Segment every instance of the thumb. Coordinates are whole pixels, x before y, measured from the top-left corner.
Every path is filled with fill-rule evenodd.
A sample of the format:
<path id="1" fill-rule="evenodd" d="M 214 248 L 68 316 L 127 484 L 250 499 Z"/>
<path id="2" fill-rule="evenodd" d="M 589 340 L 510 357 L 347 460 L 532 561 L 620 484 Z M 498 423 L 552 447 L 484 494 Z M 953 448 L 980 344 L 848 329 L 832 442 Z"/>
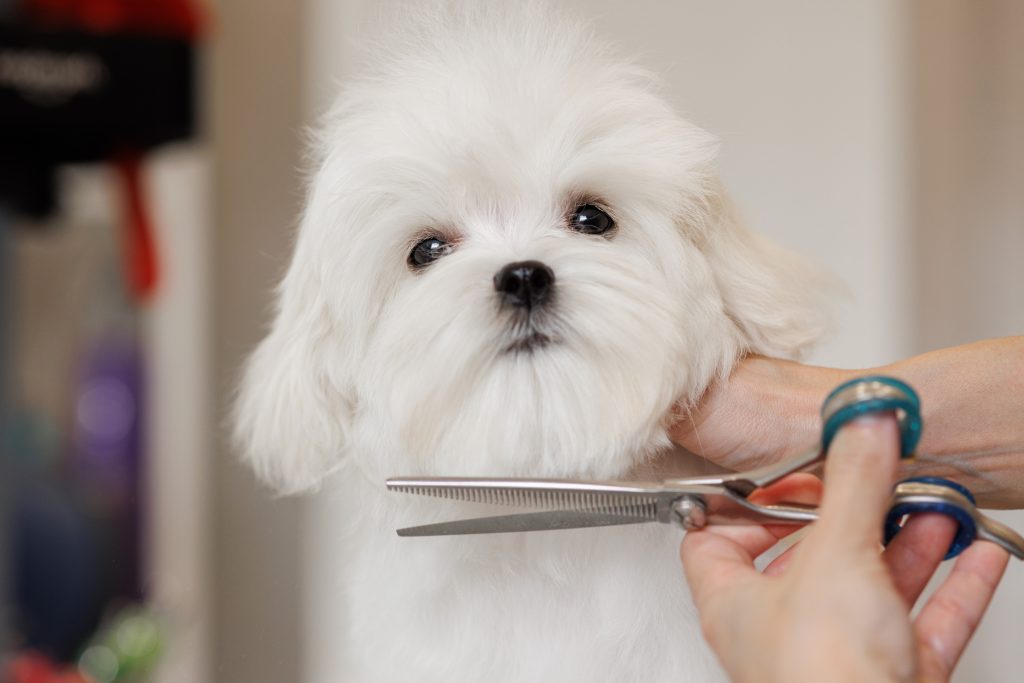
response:
<path id="1" fill-rule="evenodd" d="M 818 526 L 827 530 L 823 535 L 836 540 L 845 548 L 870 549 L 876 552 L 881 542 L 882 529 L 898 467 L 900 442 L 899 427 L 893 414 L 879 414 L 861 417 L 842 427 L 833 440 L 825 463 L 825 485 Z"/>

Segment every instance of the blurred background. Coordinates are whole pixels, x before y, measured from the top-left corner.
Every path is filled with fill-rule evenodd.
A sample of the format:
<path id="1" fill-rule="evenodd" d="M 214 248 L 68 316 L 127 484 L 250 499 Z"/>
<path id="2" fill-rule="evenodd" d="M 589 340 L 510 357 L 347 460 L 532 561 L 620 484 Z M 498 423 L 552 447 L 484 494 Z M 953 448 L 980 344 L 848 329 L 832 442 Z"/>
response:
<path id="1" fill-rule="evenodd" d="M 239 365 L 266 325 L 270 291 L 286 264 L 300 203 L 304 133 L 354 66 L 354 46 L 370 28 L 383 3 L 367 0 L 0 0 L 0 672 L 15 681 L 277 682 L 334 680 L 324 668 L 343 615 L 322 614 L 316 596 L 337 586 L 334 570 L 346 553 L 323 500 L 273 498 L 238 464 L 222 426 Z M 1015 0 L 778 0 L 772 1 L 552 0 L 592 19 L 599 30 L 663 75 L 679 108 L 722 140 L 720 172 L 749 225 L 819 262 L 845 283 L 850 294 L 837 304 L 837 330 L 811 361 L 865 368 L 938 347 L 1024 331 L 1024 4 Z M 1024 602 L 1024 568 L 1014 563 L 960 668 L 957 680 L 1018 681 L 1024 632 L 1015 608 Z M 1001 513 L 1002 519 L 1024 529 L 1024 514 Z"/>

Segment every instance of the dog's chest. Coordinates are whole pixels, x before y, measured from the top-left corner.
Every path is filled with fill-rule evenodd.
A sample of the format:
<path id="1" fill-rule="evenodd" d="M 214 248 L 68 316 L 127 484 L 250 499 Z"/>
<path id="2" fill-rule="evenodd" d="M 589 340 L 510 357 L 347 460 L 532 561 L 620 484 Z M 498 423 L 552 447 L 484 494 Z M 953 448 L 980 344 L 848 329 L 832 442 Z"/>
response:
<path id="1" fill-rule="evenodd" d="M 351 550 L 344 567 L 347 659 L 348 680 L 446 680 L 535 681 L 721 680 L 721 674 L 704 644 L 678 561 L 679 531 L 655 525 L 587 530 L 438 538 L 399 538 L 367 520 L 345 544 Z M 337 644 L 328 657 L 342 657 Z"/>

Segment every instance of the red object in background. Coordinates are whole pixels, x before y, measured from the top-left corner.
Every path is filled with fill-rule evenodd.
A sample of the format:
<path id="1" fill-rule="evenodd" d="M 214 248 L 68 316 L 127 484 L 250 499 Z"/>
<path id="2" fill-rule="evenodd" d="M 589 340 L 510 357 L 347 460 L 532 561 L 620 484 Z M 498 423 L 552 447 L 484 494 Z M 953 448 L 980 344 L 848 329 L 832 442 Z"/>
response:
<path id="1" fill-rule="evenodd" d="M 45 25 L 71 26 L 99 33 L 139 33 L 193 40 L 199 37 L 204 21 L 203 15 L 196 7 L 194 0 L 22 0 L 22 6 L 30 20 Z"/>
<path id="2" fill-rule="evenodd" d="M 89 679 L 83 676 L 75 670 L 68 668 L 60 669 L 50 660 L 41 654 L 29 652 L 21 655 L 14 659 L 9 666 L 8 673 L 10 683 L 92 683 Z"/>
<path id="3" fill-rule="evenodd" d="M 152 224 L 146 208 L 141 179 L 141 158 L 137 155 L 123 155 L 117 159 L 117 164 L 126 196 L 126 208 L 123 256 L 124 276 L 137 300 L 142 301 L 147 299 L 155 290 L 158 278 L 158 262 Z"/>

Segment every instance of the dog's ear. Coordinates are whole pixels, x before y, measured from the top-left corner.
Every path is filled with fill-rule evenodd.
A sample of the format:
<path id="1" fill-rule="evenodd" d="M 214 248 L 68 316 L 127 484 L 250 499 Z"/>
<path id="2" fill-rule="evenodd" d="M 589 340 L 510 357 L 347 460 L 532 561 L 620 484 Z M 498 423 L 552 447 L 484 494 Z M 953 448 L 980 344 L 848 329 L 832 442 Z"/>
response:
<path id="1" fill-rule="evenodd" d="M 837 291 L 835 284 L 823 273 L 794 253 L 775 245 L 741 226 L 724 192 L 717 187 L 710 204 L 710 218 L 700 239 L 702 248 L 710 264 L 723 301 L 725 311 L 739 331 L 741 341 L 747 351 L 775 357 L 798 358 L 826 332 L 830 324 L 829 307 L 830 294 Z"/>
<path id="2" fill-rule="evenodd" d="M 234 440 L 242 455 L 262 480 L 283 493 L 296 493 L 313 489 L 340 463 L 352 414 L 351 404 L 342 397 L 332 371 L 330 346 L 337 338 L 321 294 L 322 290 L 314 280 L 313 269 L 301 267 L 302 260 L 297 253 L 279 291 L 276 314 L 271 331 L 248 360 L 234 407 L 233 424 Z"/>

